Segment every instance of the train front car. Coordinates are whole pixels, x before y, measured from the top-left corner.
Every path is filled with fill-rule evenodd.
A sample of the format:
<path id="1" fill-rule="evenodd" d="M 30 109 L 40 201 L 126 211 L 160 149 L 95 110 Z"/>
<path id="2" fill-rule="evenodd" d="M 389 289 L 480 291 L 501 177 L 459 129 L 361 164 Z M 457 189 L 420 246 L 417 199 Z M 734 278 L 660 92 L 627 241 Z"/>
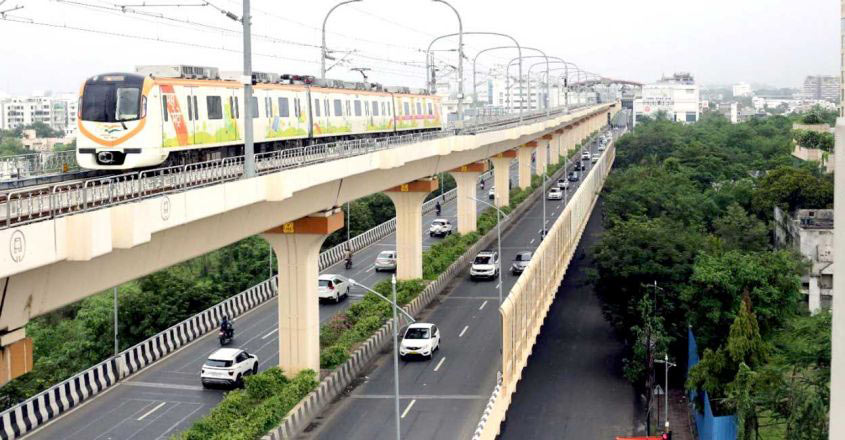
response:
<path id="1" fill-rule="evenodd" d="M 135 73 L 110 73 L 91 77 L 84 83 L 80 96 L 78 123 L 79 132 L 76 155 L 79 165 L 86 169 L 111 170 L 126 170 L 160 165 L 168 157 L 161 147 L 161 109 L 155 106 L 160 102 L 155 96 L 150 96 L 154 84 L 152 79 Z"/>

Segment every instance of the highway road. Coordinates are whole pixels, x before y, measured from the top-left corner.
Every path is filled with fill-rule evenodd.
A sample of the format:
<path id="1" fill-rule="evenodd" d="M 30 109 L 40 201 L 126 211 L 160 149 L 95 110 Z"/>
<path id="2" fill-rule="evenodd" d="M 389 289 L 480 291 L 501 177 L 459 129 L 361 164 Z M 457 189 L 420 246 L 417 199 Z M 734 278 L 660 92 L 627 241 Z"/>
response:
<path id="1" fill-rule="evenodd" d="M 203 389 L 198 376 L 202 365 L 209 355 L 219 347 L 215 332 L 211 332 L 136 374 L 72 411 L 34 431 L 24 438 L 31 439 L 100 440 L 118 440 L 165 439 L 190 426 L 192 422 L 209 412 L 224 396 L 224 390 Z M 235 320 L 235 338 L 232 346 L 258 355 L 260 371 L 278 364 L 277 300 L 273 299 Z M 374 272 L 372 265 L 377 254 L 384 250 L 395 249 L 395 235 L 391 234 L 378 242 L 355 254 L 353 268 L 347 271 L 341 262 L 321 272 L 341 274 L 369 287 L 390 276 L 390 272 Z M 324 322 L 362 297 L 362 289 L 353 289 L 348 299 L 338 304 L 320 304 L 320 321 Z M 423 216 L 423 249 L 440 239 L 428 237 L 428 226 L 435 216 L 434 212 Z M 450 219 L 456 229 L 456 201 L 443 204 L 441 217 Z M 516 184 L 516 162 L 511 166 L 511 180 Z M 492 183 L 492 175 L 484 184 L 487 190 Z M 487 207 L 477 203 L 479 212 Z"/>
<path id="2" fill-rule="evenodd" d="M 597 242 L 603 230 L 601 222 L 601 202 L 595 208 L 576 251 L 576 256 L 569 267 L 557 294 L 512 401 L 500 436 L 500 440 L 543 439 L 611 439 L 621 435 L 644 435 L 640 415 L 634 388 L 622 377 L 622 359 L 624 346 L 615 336 L 613 329 L 603 316 L 600 303 L 587 279 L 585 269 L 593 265 L 586 251 Z"/>
<path id="3" fill-rule="evenodd" d="M 441 348 L 431 360 L 401 361 L 399 374 L 400 390 L 401 432 L 404 439 L 450 439 L 471 438 L 496 381 L 496 373 L 500 368 L 500 326 L 498 322 L 498 279 L 491 281 L 471 281 L 466 272 L 459 276 L 452 289 L 440 297 L 419 320 L 436 324 L 441 330 Z M 356 388 L 330 407 L 314 421 L 312 430 L 299 436 L 304 439 L 395 439 L 392 352 L 378 358 L 369 371 L 365 371 Z M 502 238 L 502 269 L 507 270 L 518 251 L 535 250 L 539 243 L 542 217 L 542 201 L 538 199 Z M 564 201 L 546 201 L 546 221 L 549 225 L 562 213 Z M 503 290 L 509 292 L 517 278 L 504 271 Z M 594 144 L 589 147 L 593 153 L 597 149 Z"/>

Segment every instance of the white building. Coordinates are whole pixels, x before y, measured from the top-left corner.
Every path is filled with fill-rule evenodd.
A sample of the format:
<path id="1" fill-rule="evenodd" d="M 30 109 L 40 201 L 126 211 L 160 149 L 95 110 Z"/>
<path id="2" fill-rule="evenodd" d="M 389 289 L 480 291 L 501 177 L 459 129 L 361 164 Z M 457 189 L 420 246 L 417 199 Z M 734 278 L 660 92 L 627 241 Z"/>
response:
<path id="1" fill-rule="evenodd" d="M 77 94 L 66 94 L 55 96 L 40 93 L 34 96 L 24 97 L 7 97 L 0 100 L 0 129 L 9 130 L 39 122 L 49 125 L 53 129 L 61 130 L 67 134 L 71 134 L 76 131 L 77 123 L 78 98 Z"/>
<path id="2" fill-rule="evenodd" d="M 733 97 L 748 97 L 752 96 L 752 90 L 750 84 L 746 83 L 740 83 L 732 86 Z"/>
<path id="3" fill-rule="evenodd" d="M 633 101 L 634 125 L 643 118 L 656 116 L 659 112 L 664 112 L 669 120 L 686 123 L 693 123 L 699 120 L 700 100 L 700 91 L 693 78 L 689 73 L 677 73 L 670 77 L 665 77 L 653 84 L 642 85 L 642 96 Z"/>
<path id="4" fill-rule="evenodd" d="M 801 253 L 810 263 L 808 270 L 802 277 L 803 290 L 808 296 L 809 309 L 813 314 L 823 307 L 829 307 L 832 301 L 834 265 L 833 245 L 834 219 L 832 209 L 800 209 L 791 215 L 776 207 L 774 208 L 776 244 L 780 247 L 792 247 Z"/>

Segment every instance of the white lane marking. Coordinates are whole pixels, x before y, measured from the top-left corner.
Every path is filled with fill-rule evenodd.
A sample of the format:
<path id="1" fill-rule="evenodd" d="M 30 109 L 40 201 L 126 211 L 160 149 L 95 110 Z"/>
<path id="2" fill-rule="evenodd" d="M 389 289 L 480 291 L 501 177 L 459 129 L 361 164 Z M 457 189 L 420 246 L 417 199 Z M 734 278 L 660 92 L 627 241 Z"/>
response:
<path id="1" fill-rule="evenodd" d="M 152 409 L 137 419 L 137 421 L 141 421 L 142 420 L 160 408 L 166 404 L 166 402 L 161 402 L 160 404 L 156 406 Z"/>
<path id="2" fill-rule="evenodd" d="M 529 244 L 533 244 L 535 240 L 536 239 L 532 239 Z"/>
<path id="3" fill-rule="evenodd" d="M 482 310 L 486 305 L 488 301 L 486 299 L 481 305 L 479 308 L 479 310 Z"/>
<path id="4" fill-rule="evenodd" d="M 446 358 L 445 355 L 438 363 L 434 369 L 434 370 L 432 371 L 437 372 L 442 365 Z"/>
<path id="5" fill-rule="evenodd" d="M 408 413 L 417 400 L 415 399 L 413 399 L 402 413 L 400 418 L 404 418 Z"/>
<path id="6" fill-rule="evenodd" d="M 465 326 L 461 332 L 460 331 L 459 338 L 463 336 L 468 329 L 468 325 L 466 326 Z"/>
<path id="7" fill-rule="evenodd" d="M 497 289 L 501 286 L 501 282 L 500 282 L 494 287 Z"/>
<path id="8" fill-rule="evenodd" d="M 273 335 L 274 334 L 276 334 L 278 329 L 276 328 L 275 328 L 261 338 L 262 340 L 267 338 Z"/>

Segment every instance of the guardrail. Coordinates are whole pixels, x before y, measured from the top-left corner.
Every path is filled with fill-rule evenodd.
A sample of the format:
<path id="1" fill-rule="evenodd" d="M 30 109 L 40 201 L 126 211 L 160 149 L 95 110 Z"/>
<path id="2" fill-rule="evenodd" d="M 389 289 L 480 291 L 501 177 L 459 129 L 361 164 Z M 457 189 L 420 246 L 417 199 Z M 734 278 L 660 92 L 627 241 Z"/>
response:
<path id="1" fill-rule="evenodd" d="M 13 180 L 33 177 L 46 174 L 63 173 L 79 169 L 75 154 L 75 150 L 66 150 L 68 151 L 33 153 L 4 157 L 0 158 L 0 181 Z"/>
<path id="2" fill-rule="evenodd" d="M 243 155 L 228 158 L 181 166 L 168 167 L 82 181 L 66 182 L 39 189 L 22 188 L 5 194 L 5 203 L 0 206 L 0 229 L 8 228 L 142 199 L 148 197 L 191 189 L 243 178 Z M 341 159 L 392 148 L 396 146 L 453 136 L 456 132 L 439 131 L 378 138 L 334 142 L 256 154 L 256 170 L 260 175 L 327 161 Z M 548 111 L 536 111 L 518 116 L 506 115 L 465 131 L 469 134 L 512 127 L 533 120 L 557 116 L 563 112 L 562 107 Z"/>

